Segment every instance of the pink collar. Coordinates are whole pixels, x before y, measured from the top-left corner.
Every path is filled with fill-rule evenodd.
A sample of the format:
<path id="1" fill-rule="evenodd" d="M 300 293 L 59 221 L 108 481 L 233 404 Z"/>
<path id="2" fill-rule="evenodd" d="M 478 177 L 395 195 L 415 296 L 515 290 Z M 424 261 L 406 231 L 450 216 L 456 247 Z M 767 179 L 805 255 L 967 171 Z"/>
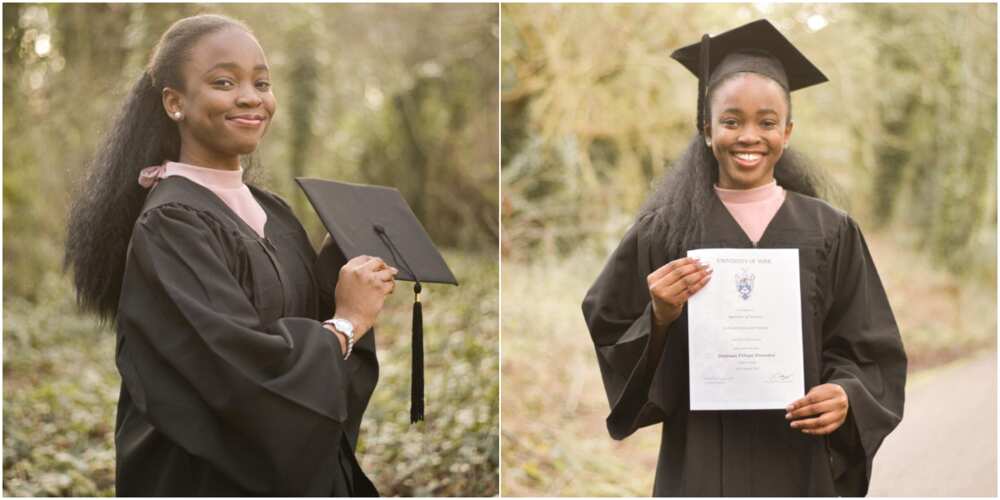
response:
<path id="1" fill-rule="evenodd" d="M 746 190 L 723 189 L 715 186 L 715 191 L 726 208 L 750 240 L 755 244 L 760 240 L 769 224 L 778 211 L 784 200 L 785 196 L 784 189 L 776 184 L 776 180 L 766 185 Z"/>
<path id="2" fill-rule="evenodd" d="M 772 180 L 770 183 L 754 188 L 744 190 L 734 189 L 724 189 L 715 184 L 714 188 L 720 199 L 725 203 L 740 203 L 738 204 L 759 202 L 774 197 L 778 197 L 784 190 L 777 185 L 776 180 Z"/>
<path id="3" fill-rule="evenodd" d="M 147 188 L 154 186 L 160 179 L 176 175 L 185 177 L 212 190 L 221 189 L 238 189 L 244 186 L 243 181 L 243 169 L 233 170 L 225 170 L 195 166 L 190 164 L 168 161 L 161 165 L 144 168 L 140 173 L 139 184 Z"/>
<path id="4" fill-rule="evenodd" d="M 163 178 L 174 176 L 184 177 L 210 190 L 217 196 L 238 216 L 261 237 L 265 237 L 264 229 L 267 219 L 267 214 L 242 180 L 243 169 L 233 170 L 224 170 L 202 167 L 181 163 L 168 161 L 163 165 L 147 167 L 141 171 L 138 180 L 139 184 L 146 188 L 152 188 Z"/>

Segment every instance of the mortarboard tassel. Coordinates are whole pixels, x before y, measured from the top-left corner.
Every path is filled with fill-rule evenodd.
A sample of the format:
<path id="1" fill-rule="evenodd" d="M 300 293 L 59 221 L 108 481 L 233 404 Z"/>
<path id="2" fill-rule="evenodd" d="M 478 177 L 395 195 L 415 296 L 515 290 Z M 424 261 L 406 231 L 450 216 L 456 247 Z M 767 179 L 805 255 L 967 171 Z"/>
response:
<path id="1" fill-rule="evenodd" d="M 696 130 L 700 136 L 704 131 L 705 123 L 708 118 L 706 114 L 707 85 L 709 77 L 710 65 L 710 35 L 704 34 L 701 41 L 700 48 L 699 59 L 701 63 L 701 74 L 698 82 L 697 117 Z"/>
<path id="2" fill-rule="evenodd" d="M 421 290 L 421 285 L 418 280 L 414 285 L 415 302 L 413 307 L 412 320 L 412 362 L 411 385 L 411 406 L 410 415 L 411 423 L 424 420 L 424 406 L 423 333 L 422 305 L 419 298 Z"/>
<path id="3" fill-rule="evenodd" d="M 388 247 L 397 264 L 411 275 L 415 283 L 413 288 L 415 297 L 412 315 L 412 355 L 411 378 L 411 402 L 410 417 L 411 423 L 424 420 L 424 373 L 423 350 L 423 329 L 422 306 L 419 295 L 422 289 L 422 285 L 413 270 L 393 243 L 383 226 L 376 224 L 374 230 Z"/>

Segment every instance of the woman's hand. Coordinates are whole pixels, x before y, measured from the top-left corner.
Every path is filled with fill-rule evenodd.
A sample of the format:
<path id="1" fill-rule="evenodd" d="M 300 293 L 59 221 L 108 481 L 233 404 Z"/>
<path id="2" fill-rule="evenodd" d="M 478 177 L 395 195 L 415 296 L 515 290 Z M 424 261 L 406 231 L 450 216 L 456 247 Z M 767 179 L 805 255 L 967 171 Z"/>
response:
<path id="1" fill-rule="evenodd" d="M 846 393 L 840 385 L 831 383 L 814 386 L 805 396 L 786 407 L 787 413 L 785 418 L 792 421 L 791 428 L 799 429 L 804 433 L 814 435 L 823 435 L 830 434 L 841 426 L 846 419 L 849 407 L 849 401 Z"/>
<path id="2" fill-rule="evenodd" d="M 687 299 L 703 288 L 711 278 L 712 271 L 709 267 L 696 259 L 686 257 L 672 261 L 657 269 L 647 276 L 647 282 L 651 299 L 655 325 L 658 331 L 662 331 L 680 316 Z"/>
<path id="3" fill-rule="evenodd" d="M 359 340 L 374 324 L 383 306 L 385 297 L 394 291 L 395 283 L 394 278 L 398 270 L 386 264 L 380 258 L 363 255 L 349 260 L 340 270 L 335 292 L 336 316 L 350 321 L 354 325 L 356 340 Z"/>

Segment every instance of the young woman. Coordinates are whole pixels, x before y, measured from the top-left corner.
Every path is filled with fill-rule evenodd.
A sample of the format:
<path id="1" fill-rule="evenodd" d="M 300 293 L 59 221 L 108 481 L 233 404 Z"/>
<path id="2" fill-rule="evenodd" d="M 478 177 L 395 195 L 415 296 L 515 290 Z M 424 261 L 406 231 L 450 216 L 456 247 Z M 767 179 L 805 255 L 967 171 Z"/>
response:
<path id="1" fill-rule="evenodd" d="M 906 360 L 894 316 L 859 228 L 849 216 L 817 198 L 816 184 L 801 160 L 786 151 L 793 130 L 790 92 L 827 79 L 768 22 L 763 19 L 676 51 L 673 56 L 699 77 L 698 133 L 629 230 L 584 299 L 583 310 L 595 346 L 611 409 L 607 424 L 612 437 L 622 440 L 641 426 L 664 423 L 654 490 L 655 496 L 860 496 L 866 494 L 875 450 L 902 418 Z M 690 411 L 686 301 L 712 280 L 712 268 L 684 255 L 693 248 L 798 248 L 805 385 L 805 395 L 782 410 Z"/>
<path id="2" fill-rule="evenodd" d="M 335 246 L 328 245 L 317 255 L 288 205 L 275 195 L 243 183 L 240 157 L 255 151 L 277 111 L 264 52 L 247 26 L 222 16 L 202 15 L 178 21 L 163 34 L 145 70 L 127 96 L 121 111 L 99 149 L 89 176 L 71 211 L 65 261 L 72 266 L 80 304 L 117 324 L 117 365 L 122 378 L 115 433 L 118 496 L 198 496 L 267 495 L 369 496 L 377 494 L 354 457 L 361 418 L 379 375 L 371 329 L 393 284 L 396 270 L 375 257 L 359 257 L 346 262 Z"/>

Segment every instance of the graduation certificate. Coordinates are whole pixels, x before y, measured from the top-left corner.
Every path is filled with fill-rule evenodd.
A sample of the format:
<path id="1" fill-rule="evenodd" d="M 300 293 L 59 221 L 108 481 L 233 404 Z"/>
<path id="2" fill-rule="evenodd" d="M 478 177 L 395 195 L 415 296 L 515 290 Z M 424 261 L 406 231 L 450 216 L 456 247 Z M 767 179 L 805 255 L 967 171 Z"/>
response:
<path id="1" fill-rule="evenodd" d="M 804 364 L 802 338 L 799 257 L 797 249 L 701 249 L 688 251 L 688 256 L 700 259 L 713 269 L 712 278 L 705 287 L 688 300 L 689 373 L 691 410 L 729 410 L 782 409 L 804 394 Z"/>

